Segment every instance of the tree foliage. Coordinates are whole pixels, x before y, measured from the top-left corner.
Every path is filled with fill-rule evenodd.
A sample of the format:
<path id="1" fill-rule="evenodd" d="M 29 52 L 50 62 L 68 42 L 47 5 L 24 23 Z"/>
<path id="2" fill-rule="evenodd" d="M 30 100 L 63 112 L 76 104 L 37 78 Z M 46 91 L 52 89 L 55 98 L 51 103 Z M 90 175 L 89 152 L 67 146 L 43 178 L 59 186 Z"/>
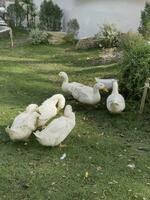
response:
<path id="1" fill-rule="evenodd" d="M 50 1 L 44 0 L 40 7 L 40 12 L 39 16 L 40 22 L 40 27 L 45 30 L 54 31 L 60 31 L 61 29 L 61 21 L 63 14 L 62 10 L 59 7 L 59 6 L 53 3 L 52 0 L 50 0 Z"/>
<path id="2" fill-rule="evenodd" d="M 146 39 L 150 39 L 150 3 L 146 3 L 145 6 L 144 10 L 141 12 L 141 21 L 139 29 L 139 31 Z"/>
<path id="3" fill-rule="evenodd" d="M 33 27 L 35 24 L 35 18 L 37 14 L 36 13 L 36 8 L 34 2 L 33 4 L 33 0 L 21 0 L 23 8 L 24 8 L 26 16 L 27 26 L 29 28 Z"/>
<path id="4" fill-rule="evenodd" d="M 19 27 L 23 25 L 22 24 L 25 18 L 25 11 L 22 7 L 19 2 L 19 0 L 15 0 L 14 4 L 10 4 L 7 8 L 7 12 L 10 20 L 15 27 Z"/>

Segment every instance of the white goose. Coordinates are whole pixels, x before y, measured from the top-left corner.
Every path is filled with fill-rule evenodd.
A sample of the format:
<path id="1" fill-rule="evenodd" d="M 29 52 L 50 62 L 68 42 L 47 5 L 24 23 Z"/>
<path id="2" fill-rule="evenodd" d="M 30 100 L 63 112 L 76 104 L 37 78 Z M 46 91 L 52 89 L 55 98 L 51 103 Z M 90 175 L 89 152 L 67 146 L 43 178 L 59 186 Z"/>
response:
<path id="1" fill-rule="evenodd" d="M 97 83 L 103 83 L 108 90 L 112 89 L 113 87 L 113 81 L 117 80 L 115 79 L 104 79 L 98 78 L 96 77 L 95 79 Z"/>
<path id="2" fill-rule="evenodd" d="M 34 133 L 34 134 L 41 145 L 46 146 L 56 146 L 60 144 L 69 134 L 75 126 L 75 115 L 72 111 L 72 107 L 69 105 L 68 104 L 65 108 L 64 112 L 64 116 L 58 117 L 60 118 L 55 119 L 44 129 L 40 132 L 38 131 Z"/>
<path id="3" fill-rule="evenodd" d="M 107 101 L 107 109 L 112 113 L 118 113 L 122 112 L 125 108 L 125 102 L 124 98 L 120 93 L 119 95 L 118 88 L 118 83 L 115 79 L 115 81 L 113 81 L 113 88 L 112 92 L 110 96 L 108 96 Z"/>
<path id="4" fill-rule="evenodd" d="M 38 110 L 40 114 L 39 118 L 38 119 L 38 127 L 44 127 L 49 120 L 56 116 L 56 115 L 59 111 L 60 110 L 64 108 L 65 104 L 65 100 L 64 96 L 60 94 L 55 94 L 57 95 L 54 95 L 50 98 L 44 101 L 41 105 Z"/>
<path id="5" fill-rule="evenodd" d="M 68 93 L 68 94 L 72 94 L 73 89 L 76 87 L 80 87 L 85 86 L 83 84 L 76 82 L 70 82 L 69 84 L 69 79 L 67 73 L 64 72 L 60 72 L 59 75 L 62 79 L 63 77 L 62 90 L 62 91 Z"/>
<path id="6" fill-rule="evenodd" d="M 38 106 L 35 104 L 31 104 L 25 109 L 27 110 L 21 113 L 15 118 L 13 123 L 12 124 L 11 128 L 7 127 L 6 130 L 6 131 L 9 135 L 10 139 L 14 141 L 25 141 L 29 138 L 33 131 L 35 131 L 37 127 L 37 120 L 39 116 L 38 112 L 37 114 Z"/>
<path id="7" fill-rule="evenodd" d="M 104 84 L 100 83 L 96 83 L 98 84 L 95 84 L 93 88 L 88 86 L 77 87 L 72 91 L 72 95 L 74 98 L 75 99 L 84 104 L 94 105 L 98 103 L 99 101 L 100 103 L 101 97 L 99 90 L 103 90 L 106 91 L 105 88 Z"/>

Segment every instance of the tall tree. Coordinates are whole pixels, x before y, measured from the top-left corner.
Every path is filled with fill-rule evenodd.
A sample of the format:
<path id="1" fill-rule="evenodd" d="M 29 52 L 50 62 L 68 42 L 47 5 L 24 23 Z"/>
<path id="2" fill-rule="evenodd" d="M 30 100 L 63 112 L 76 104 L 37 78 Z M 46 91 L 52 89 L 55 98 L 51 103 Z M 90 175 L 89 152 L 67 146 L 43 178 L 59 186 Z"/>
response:
<path id="1" fill-rule="evenodd" d="M 41 28 L 46 29 L 44 30 L 57 31 L 61 30 L 61 21 L 63 14 L 62 10 L 59 7 L 59 6 L 53 3 L 52 0 L 49 1 L 45 0 L 44 0 L 40 7 L 40 16 L 39 14 L 40 24 Z"/>
<path id="2" fill-rule="evenodd" d="M 10 4 L 7 8 L 7 12 L 9 17 L 11 21 L 12 23 L 13 21 L 14 26 L 17 27 L 21 26 L 25 18 L 25 11 L 22 7 L 19 2 L 19 0 L 15 0 L 14 4 Z"/>
<path id="3" fill-rule="evenodd" d="M 150 3 L 147 2 L 145 5 L 145 7 L 143 11 L 141 13 L 141 21 L 139 29 L 139 31 L 146 39 L 150 39 Z"/>
<path id="4" fill-rule="evenodd" d="M 33 4 L 33 0 L 21 0 L 22 2 L 22 4 L 26 12 L 26 16 L 27 26 L 28 28 L 32 26 L 34 21 L 35 21 L 36 12 L 36 8 L 34 2 Z"/>

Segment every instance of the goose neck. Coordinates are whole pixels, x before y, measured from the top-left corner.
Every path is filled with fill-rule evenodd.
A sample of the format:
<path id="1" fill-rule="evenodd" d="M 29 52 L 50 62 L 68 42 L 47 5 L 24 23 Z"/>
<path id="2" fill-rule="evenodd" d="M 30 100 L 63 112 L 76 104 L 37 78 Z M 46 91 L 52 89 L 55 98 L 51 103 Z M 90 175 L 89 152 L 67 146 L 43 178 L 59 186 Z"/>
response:
<path id="1" fill-rule="evenodd" d="M 63 83 L 69 83 L 69 79 L 67 75 L 65 74 L 63 77 Z"/>
<path id="2" fill-rule="evenodd" d="M 99 89 L 96 84 L 95 86 L 94 84 L 93 90 L 94 94 L 95 94 L 99 93 Z"/>
<path id="3" fill-rule="evenodd" d="M 113 89 L 112 93 L 114 94 L 118 94 L 118 85 L 117 81 L 114 81 L 113 84 Z"/>

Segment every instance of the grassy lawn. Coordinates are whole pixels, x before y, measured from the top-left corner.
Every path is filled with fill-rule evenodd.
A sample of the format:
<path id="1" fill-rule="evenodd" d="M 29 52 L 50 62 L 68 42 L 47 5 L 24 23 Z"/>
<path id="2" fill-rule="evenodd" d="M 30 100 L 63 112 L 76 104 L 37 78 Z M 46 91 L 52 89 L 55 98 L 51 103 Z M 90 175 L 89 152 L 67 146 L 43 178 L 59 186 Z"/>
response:
<path id="1" fill-rule="evenodd" d="M 64 148 L 47 148 L 40 146 L 33 136 L 28 143 L 15 143 L 11 142 L 5 132 L 5 127 L 11 123 L 13 119 L 19 111 L 23 111 L 28 104 L 33 103 L 39 104 L 47 98 L 56 93 L 61 93 L 61 83 L 58 74 L 61 71 L 66 71 L 72 81 L 78 81 L 86 84 L 93 85 L 95 76 L 108 77 L 116 75 L 120 68 L 116 64 L 106 65 L 99 65 L 97 61 L 99 54 L 99 50 L 81 51 L 76 51 L 70 46 L 65 45 L 53 46 L 45 46 L 43 45 L 34 47 L 29 44 L 24 42 L 24 37 L 17 37 L 18 43 L 14 49 L 10 49 L 8 40 L 0 41 L 0 200 L 45 200 L 49 199 L 54 200 L 99 200 L 103 199 L 112 200 L 150 200 L 150 113 L 148 110 L 142 115 L 138 115 L 139 102 L 127 102 L 127 108 L 123 114 L 116 116 L 109 114 L 105 105 L 105 96 L 97 107 L 90 108 L 82 105 L 72 100 L 68 100 L 66 104 L 71 104 L 76 114 L 76 127 L 64 142 L 67 146 Z M 130 164 L 135 164 L 134 170 L 126 166 Z M 62 160 L 59 159 L 66 152 L 66 159 Z M 88 177 L 84 176 L 88 171 Z M 140 150 L 141 146 L 144 150 Z"/>

